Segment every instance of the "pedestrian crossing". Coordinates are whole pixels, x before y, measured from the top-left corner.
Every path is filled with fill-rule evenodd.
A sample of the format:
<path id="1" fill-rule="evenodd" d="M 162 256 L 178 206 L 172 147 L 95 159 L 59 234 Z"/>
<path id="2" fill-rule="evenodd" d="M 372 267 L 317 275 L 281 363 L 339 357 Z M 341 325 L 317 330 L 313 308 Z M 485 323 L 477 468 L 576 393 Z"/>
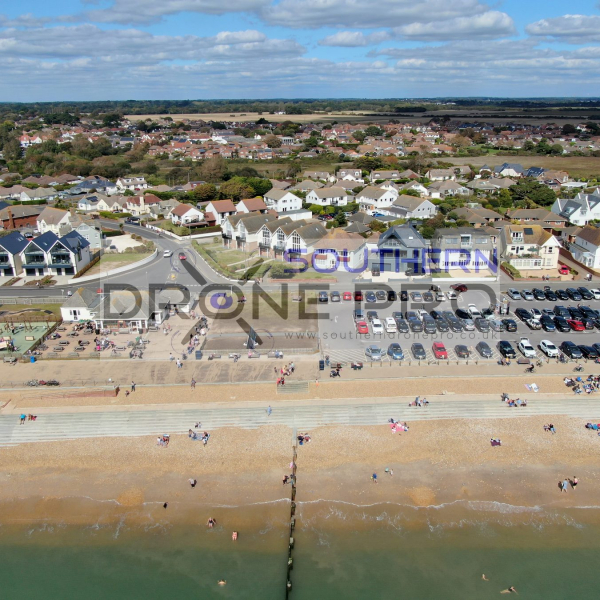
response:
<path id="1" fill-rule="evenodd" d="M 402 421 L 444 419 L 470 419 L 515 418 L 539 415 L 564 415 L 581 418 L 583 427 L 587 421 L 600 422 L 600 405 L 595 397 L 586 397 L 547 399 L 536 399 L 535 395 L 528 395 L 529 406 L 512 409 L 500 400 L 446 398 L 432 401 L 427 407 L 411 407 L 406 398 L 388 402 L 347 401 L 345 405 L 288 403 L 273 404 L 271 415 L 263 406 L 186 408 L 179 410 L 120 411 L 47 413 L 39 414 L 37 420 L 19 425 L 19 414 L 0 416 L 0 448 L 30 442 L 45 442 L 96 437 L 133 437 L 169 434 L 185 434 L 199 422 L 201 429 L 210 432 L 225 427 L 253 429 L 269 424 L 284 425 L 302 430 L 329 425 L 385 425 L 390 418 Z M 210 444 L 218 440 L 218 435 L 212 435 Z"/>

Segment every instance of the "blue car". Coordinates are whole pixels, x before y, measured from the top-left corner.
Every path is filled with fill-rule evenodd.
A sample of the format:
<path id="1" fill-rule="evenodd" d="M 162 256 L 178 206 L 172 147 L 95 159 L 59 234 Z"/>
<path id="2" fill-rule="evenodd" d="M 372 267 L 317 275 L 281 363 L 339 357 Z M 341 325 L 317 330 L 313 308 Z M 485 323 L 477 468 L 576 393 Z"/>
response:
<path id="1" fill-rule="evenodd" d="M 387 352 L 388 356 L 393 360 L 403 360 L 404 356 L 401 346 L 397 343 L 393 343 L 389 345 Z"/>

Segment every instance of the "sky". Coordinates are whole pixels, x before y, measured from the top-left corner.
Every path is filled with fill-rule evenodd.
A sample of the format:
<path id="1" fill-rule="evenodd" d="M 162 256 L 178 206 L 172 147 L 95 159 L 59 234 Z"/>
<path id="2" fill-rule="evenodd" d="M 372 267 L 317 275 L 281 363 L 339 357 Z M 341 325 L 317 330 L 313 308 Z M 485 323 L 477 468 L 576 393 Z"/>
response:
<path id="1" fill-rule="evenodd" d="M 29 0 L 25 3 L 0 1 L 0 101 L 23 101 L 162 99 L 360 98 L 485 97 L 600 96 L 600 0 L 500 0 L 487 4 L 477 0 L 52 0 Z"/>

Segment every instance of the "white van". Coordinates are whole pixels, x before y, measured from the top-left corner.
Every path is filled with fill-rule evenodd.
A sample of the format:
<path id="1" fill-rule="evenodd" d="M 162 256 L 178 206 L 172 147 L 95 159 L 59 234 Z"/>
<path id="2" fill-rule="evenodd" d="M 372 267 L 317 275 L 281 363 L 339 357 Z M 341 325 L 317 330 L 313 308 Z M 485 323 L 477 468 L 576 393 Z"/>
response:
<path id="1" fill-rule="evenodd" d="M 164 250 L 163 255 L 163 257 L 168 258 L 170 258 L 173 254 L 174 253 L 170 250 Z"/>
<path id="2" fill-rule="evenodd" d="M 397 332 L 397 326 L 394 318 L 388 316 L 385 320 L 385 325 L 386 333 L 393 333 Z"/>

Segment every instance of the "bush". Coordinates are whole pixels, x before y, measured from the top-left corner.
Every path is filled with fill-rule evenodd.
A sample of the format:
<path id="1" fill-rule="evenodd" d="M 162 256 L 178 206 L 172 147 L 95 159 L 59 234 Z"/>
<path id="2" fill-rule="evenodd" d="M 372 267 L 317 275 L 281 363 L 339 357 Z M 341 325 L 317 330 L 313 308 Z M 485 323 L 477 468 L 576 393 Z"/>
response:
<path id="1" fill-rule="evenodd" d="M 522 277 L 518 269 L 511 265 L 507 262 L 503 262 L 502 264 L 501 262 L 501 267 L 510 275 L 515 279 L 520 278 Z"/>

